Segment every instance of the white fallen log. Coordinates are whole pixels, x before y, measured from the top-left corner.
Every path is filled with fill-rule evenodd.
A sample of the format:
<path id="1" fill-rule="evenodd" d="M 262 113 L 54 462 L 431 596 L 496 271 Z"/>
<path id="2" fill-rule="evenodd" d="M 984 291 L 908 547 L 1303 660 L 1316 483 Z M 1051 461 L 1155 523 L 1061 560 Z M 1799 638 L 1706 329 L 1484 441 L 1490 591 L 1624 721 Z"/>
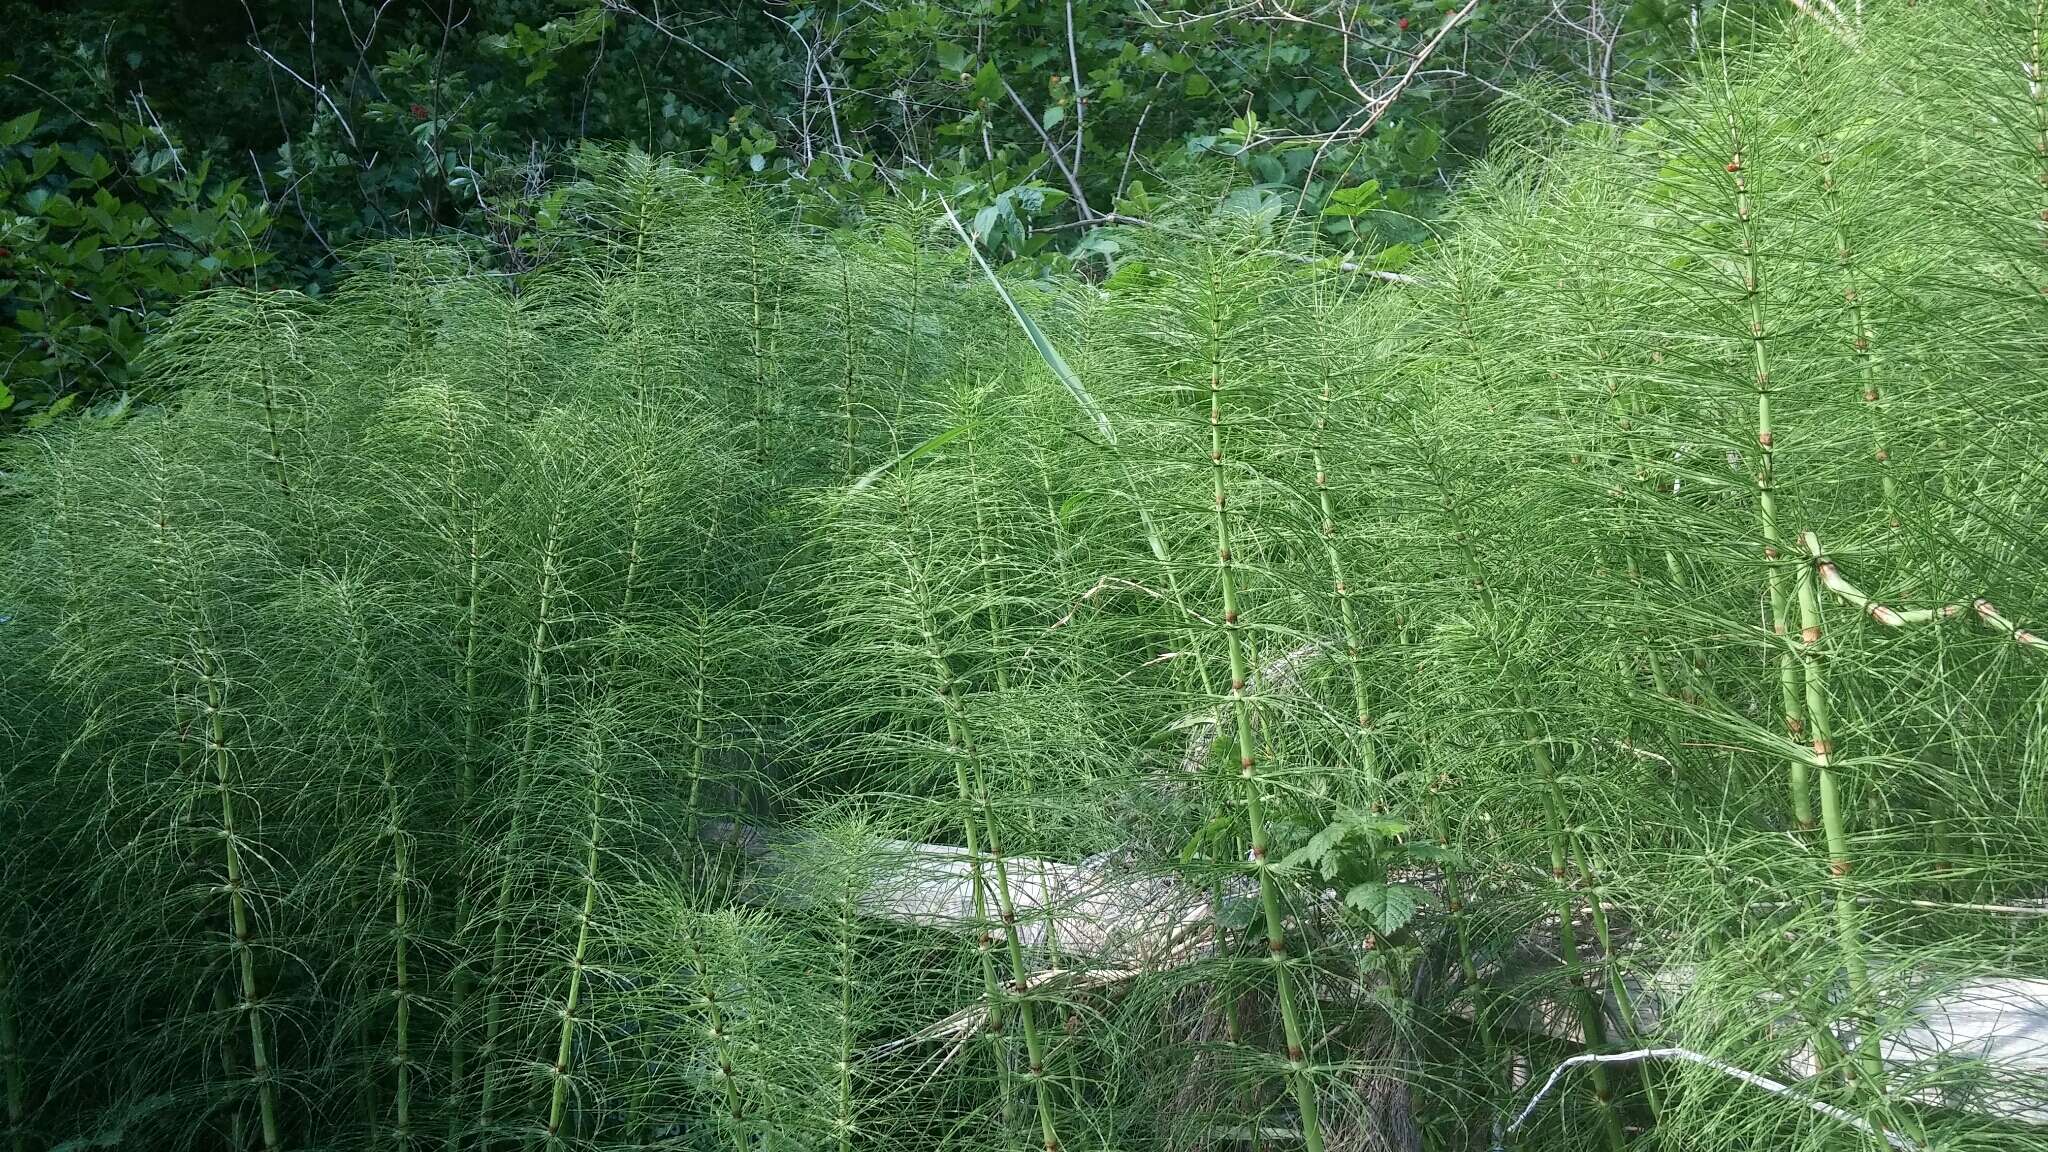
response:
<path id="1" fill-rule="evenodd" d="M 1193 961 L 1213 947 L 1209 891 L 1171 877 L 1141 873 L 1108 861 L 1072 863 L 1013 856 L 1006 861 L 1021 942 L 1041 956 L 1060 958 L 1030 978 L 1027 990 L 1089 991 Z M 1932 991 L 1910 1012 L 1911 1025 L 1890 1030 L 1882 1040 L 1882 1064 L 1913 1102 L 2048 1127 L 2048 979 L 2012 978 L 1967 979 Z M 995 928 L 976 908 L 973 861 L 961 847 L 899 840 L 873 841 L 868 880 L 852 897 L 861 913 L 878 920 L 972 936 Z M 779 903 L 803 898 L 802 846 L 727 826 L 712 835 L 744 847 L 771 881 L 760 889 Z M 1685 971 L 1667 968 L 1630 988 L 1639 1007 L 1638 1031 L 1651 1034 L 1693 983 Z M 922 1043 L 956 1044 L 979 1029 L 987 1005 L 972 1004 L 869 1053 L 876 1058 Z M 1519 1025 L 1572 1043 L 1584 1042 L 1567 1006 L 1537 1004 L 1517 1016 Z M 1774 1073 L 1796 1080 L 1819 1075 L 1819 1057 L 1807 1047 Z"/>

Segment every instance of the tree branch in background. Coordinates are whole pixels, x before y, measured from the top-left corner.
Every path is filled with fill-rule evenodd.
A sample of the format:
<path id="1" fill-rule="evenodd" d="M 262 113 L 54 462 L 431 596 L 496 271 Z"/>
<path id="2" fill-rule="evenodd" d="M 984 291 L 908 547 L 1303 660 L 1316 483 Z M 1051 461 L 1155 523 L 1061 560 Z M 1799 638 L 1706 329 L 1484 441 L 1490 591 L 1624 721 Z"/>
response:
<path id="1" fill-rule="evenodd" d="M 252 39 L 249 43 L 251 49 L 317 96 L 334 113 L 352 148 L 359 147 L 355 134 L 341 110 L 321 86 L 313 84 Z"/>
<path id="2" fill-rule="evenodd" d="M 1074 96 L 1075 116 L 1075 134 L 1073 167 L 1076 172 L 1083 170 L 1082 160 L 1085 137 L 1085 98 L 1083 94 L 1083 79 L 1079 64 L 1074 29 L 1072 0 L 1065 0 L 1065 25 L 1070 66 L 1069 83 Z"/>
<path id="3" fill-rule="evenodd" d="M 1452 30 L 1468 18 L 1478 6 L 1480 0 L 1468 0 L 1463 6 L 1450 14 L 1432 37 L 1412 57 L 1407 67 L 1383 96 L 1362 95 L 1366 102 L 1363 122 L 1353 127 L 1350 120 L 1333 132 L 1325 134 L 1300 134 L 1278 133 L 1260 136 L 1246 144 L 1294 141 L 1321 140 L 1325 145 L 1366 135 L 1379 123 L 1417 76 L 1423 64 L 1428 61 Z"/>
<path id="4" fill-rule="evenodd" d="M 644 22 L 666 37 L 687 47 L 737 77 L 749 87 L 753 87 L 753 81 L 745 73 L 729 62 L 707 50 L 693 40 L 674 31 L 659 18 L 658 9 L 656 15 L 650 16 L 621 0 L 601 0 L 605 10 L 631 16 Z"/>
<path id="5" fill-rule="evenodd" d="M 1083 220 L 1097 219 L 1096 215 L 1090 207 L 1075 170 L 1069 166 L 1062 150 L 1051 138 L 1035 115 L 1024 102 L 1006 78 L 1000 78 L 1003 88 L 1024 119 L 1039 137 L 1052 160 L 1062 173 L 1071 191 L 1078 211 Z"/>

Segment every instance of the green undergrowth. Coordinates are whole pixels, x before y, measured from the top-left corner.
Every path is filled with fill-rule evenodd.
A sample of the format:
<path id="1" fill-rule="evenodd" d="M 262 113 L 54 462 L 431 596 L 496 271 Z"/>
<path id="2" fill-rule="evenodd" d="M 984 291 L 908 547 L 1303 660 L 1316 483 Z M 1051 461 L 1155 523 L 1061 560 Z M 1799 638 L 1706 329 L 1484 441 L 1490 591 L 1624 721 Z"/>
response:
<path id="1" fill-rule="evenodd" d="M 1811 21 L 1756 56 L 1714 62 L 1657 118 L 1495 155 L 1411 284 L 1316 262 L 1282 220 L 1190 206 L 1177 226 L 1129 231 L 1103 284 L 1003 286 L 1056 354 L 1038 348 L 935 206 L 891 208 L 857 231 L 818 233 L 640 155 L 619 156 L 564 200 L 588 253 L 522 278 L 485 274 L 460 246 L 371 248 L 330 301 L 222 291 L 186 305 L 147 363 L 173 405 L 102 410 L 13 446 L 5 509 L 0 1037 L 12 1147 L 1319 1148 L 2023 1148 L 2042 1135 L 2011 1108 L 2043 1097 L 2041 1065 L 1907 1054 L 1928 1005 L 1966 989 L 2043 980 L 2048 744 L 2043 467 L 2048 449 L 2048 104 L 2014 64 L 2040 67 L 2039 8 L 1922 6 L 1848 34 Z M 1560 1059 L 1649 1047 L 1694 1055 L 1576 1067 L 1518 1128 L 1521 1108 Z M 1776 1094 L 1728 1078 L 1727 1066 L 1784 1083 Z"/>

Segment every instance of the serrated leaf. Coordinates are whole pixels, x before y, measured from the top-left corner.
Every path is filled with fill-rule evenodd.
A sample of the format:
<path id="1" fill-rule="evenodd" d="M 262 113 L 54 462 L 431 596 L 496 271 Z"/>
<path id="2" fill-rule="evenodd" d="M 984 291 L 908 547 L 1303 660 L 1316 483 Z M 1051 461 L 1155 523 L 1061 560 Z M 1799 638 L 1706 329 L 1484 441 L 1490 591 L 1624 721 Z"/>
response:
<path id="1" fill-rule="evenodd" d="M 1392 934 L 1411 921 L 1426 901 L 1426 892 L 1413 886 L 1369 881 L 1356 886 L 1346 893 L 1344 900 L 1346 906 L 1365 913 L 1370 917 L 1380 935 Z"/>
<path id="2" fill-rule="evenodd" d="M 1337 869 L 1335 850 L 1349 834 L 1353 826 L 1344 820 L 1330 824 L 1310 838 L 1306 844 L 1290 853 L 1281 862 L 1281 869 L 1289 870 L 1308 864 L 1316 865 L 1325 879 L 1333 878 Z"/>
<path id="3" fill-rule="evenodd" d="M 40 109 L 33 109 L 28 112 L 8 120 L 0 124 L 0 147 L 10 147 L 20 143 L 32 132 L 39 119 Z"/>

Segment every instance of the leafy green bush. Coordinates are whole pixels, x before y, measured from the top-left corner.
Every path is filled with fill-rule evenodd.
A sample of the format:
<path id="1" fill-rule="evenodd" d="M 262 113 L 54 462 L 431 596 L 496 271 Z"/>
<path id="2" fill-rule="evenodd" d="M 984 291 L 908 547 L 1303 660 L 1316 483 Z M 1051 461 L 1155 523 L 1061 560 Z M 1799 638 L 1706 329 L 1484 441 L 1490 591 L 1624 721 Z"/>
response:
<path id="1" fill-rule="evenodd" d="M 1690 8 L 1637 5 L 1618 15 L 1593 4 L 1582 19 L 1551 3 L 1337 5 L 1317 15 L 1259 4 L 1202 16 L 1141 3 L 725 6 L 546 0 L 392 7 L 363 0 L 187 6 L 99 0 L 77 5 L 3 4 L 9 90 L 41 120 L 8 190 L 29 235 L 48 225 L 49 240 L 0 239 L 14 292 L 0 325 L 17 379 L 13 422 L 123 389 L 138 339 L 171 303 L 215 282 L 324 292 L 359 244 L 454 233 L 482 242 L 481 258 L 514 275 L 545 262 L 570 235 L 554 228 L 557 189 L 577 178 L 579 149 L 590 143 L 692 157 L 715 182 L 775 190 L 817 226 L 855 225 L 902 188 L 948 195 L 997 262 L 1028 261 L 1037 272 L 1100 271 L 1122 242 L 1100 230 L 1118 217 L 1145 219 L 1198 184 L 1270 212 L 1318 219 L 1326 239 L 1393 272 L 1426 243 L 1453 174 L 1497 139 L 1544 134 L 1588 110 L 1608 120 L 1646 108 L 1695 49 Z M 96 223 L 90 198 L 114 196 Z M 1721 16 L 1722 35 L 1749 18 Z"/>
<path id="2" fill-rule="evenodd" d="M 123 387 L 131 362 L 177 300 L 210 285 L 249 280 L 270 254 L 261 246 L 269 222 L 268 209 L 245 194 L 240 180 L 213 180 L 207 161 L 183 156 L 177 141 L 132 122 L 112 120 L 83 124 L 61 116 L 48 125 L 32 110 L 0 125 L 0 359 L 7 366 L 0 390 L 0 429 L 24 416 L 33 426 L 61 413 L 82 398 Z"/>

